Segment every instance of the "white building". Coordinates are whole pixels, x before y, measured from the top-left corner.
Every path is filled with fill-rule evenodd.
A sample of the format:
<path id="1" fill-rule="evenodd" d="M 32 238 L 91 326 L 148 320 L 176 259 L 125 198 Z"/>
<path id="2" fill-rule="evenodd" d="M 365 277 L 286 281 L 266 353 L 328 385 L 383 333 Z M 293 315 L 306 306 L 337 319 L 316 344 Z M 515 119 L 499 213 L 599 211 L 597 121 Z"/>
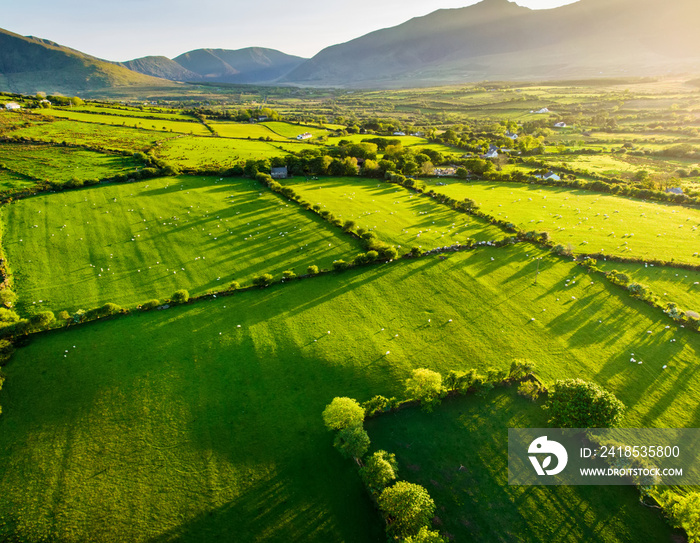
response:
<path id="1" fill-rule="evenodd" d="M 21 107 L 18 103 L 14 102 L 10 102 L 5 105 L 5 109 L 8 110 L 17 110 L 21 109 Z"/>
<path id="2" fill-rule="evenodd" d="M 392 134 L 395 136 L 404 136 L 406 135 L 405 132 L 400 131 L 396 131 Z"/>
<path id="3" fill-rule="evenodd" d="M 311 133 L 307 132 L 297 135 L 296 139 L 299 140 L 305 140 L 309 139 L 313 137 Z"/>
<path id="4" fill-rule="evenodd" d="M 567 126 L 566 123 L 562 122 L 557 122 L 559 123 L 555 123 L 554 126 L 556 128 L 563 128 Z"/>

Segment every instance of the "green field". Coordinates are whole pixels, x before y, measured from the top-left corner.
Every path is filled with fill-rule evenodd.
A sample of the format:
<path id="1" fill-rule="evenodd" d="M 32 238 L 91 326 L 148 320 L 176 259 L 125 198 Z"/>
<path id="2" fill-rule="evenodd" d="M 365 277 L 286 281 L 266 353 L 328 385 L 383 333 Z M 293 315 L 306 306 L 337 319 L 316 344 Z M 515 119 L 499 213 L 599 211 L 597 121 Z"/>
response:
<path id="1" fill-rule="evenodd" d="M 287 139 L 296 139 L 297 136 L 303 133 L 308 132 L 312 134 L 314 139 L 318 139 L 319 137 L 326 136 L 330 133 L 328 130 L 301 124 L 293 124 L 285 122 L 273 121 L 261 123 L 261 124 L 273 132 Z"/>
<path id="2" fill-rule="evenodd" d="M 180 166 L 190 168 L 214 167 L 221 168 L 229 168 L 242 160 L 253 159 L 262 159 L 288 155 L 290 151 L 298 151 L 298 145 L 292 149 L 293 144 L 285 144 L 277 142 L 264 142 L 253 140 L 240 140 L 228 138 L 207 138 L 184 136 L 167 142 L 157 148 L 157 154 L 164 159 Z"/>
<path id="3" fill-rule="evenodd" d="M 4 163 L 14 172 L 41 180 L 56 182 L 65 182 L 75 179 L 83 181 L 90 179 L 101 179 L 132 171 L 143 164 L 130 156 L 124 156 L 105 154 L 78 148 L 68 148 L 44 145 L 16 144 L 0 145 L 0 163 Z"/>
<path id="4" fill-rule="evenodd" d="M 437 181 L 427 182 L 428 187 L 459 200 L 466 198 L 474 200 L 481 210 L 499 219 L 511 222 L 523 230 L 547 231 L 554 242 L 565 245 L 571 244 L 574 253 L 599 253 L 700 264 L 698 253 L 700 249 L 700 210 L 696 208 L 644 201 L 580 190 L 515 183 L 463 182 L 453 180 L 446 186 L 436 186 Z"/>
<path id="5" fill-rule="evenodd" d="M 319 218 L 288 203 L 251 180 L 180 177 L 152 180 L 131 184 L 105 186 L 55 194 L 46 194 L 15 202 L 2 208 L 3 246 L 14 274 L 15 289 L 20 296 L 20 308 L 26 312 L 44 308 L 55 310 L 89 309 L 109 302 L 132 306 L 153 298 L 164 299 L 182 287 L 194 295 L 226 288 L 231 281 L 249 283 L 255 274 L 269 273 L 279 275 L 283 270 L 294 269 L 302 275 L 312 263 L 328 269 L 335 259 L 350 258 L 361 251 L 361 246 L 338 229 L 329 227 Z"/>
<path id="6" fill-rule="evenodd" d="M 695 311 L 700 313 L 700 272 L 668 267 L 624 263 L 599 261 L 597 266 L 605 271 L 615 270 L 629 275 L 631 282 L 637 282 L 647 286 L 657 295 L 664 300 L 677 303 L 682 309 Z"/>
<path id="7" fill-rule="evenodd" d="M 190 117 L 180 113 L 164 113 L 159 110 L 154 111 L 149 109 L 138 109 L 131 107 L 117 107 L 98 104 L 88 104 L 71 108 L 70 111 L 98 114 L 105 114 L 118 116 L 137 117 L 155 118 L 167 120 L 194 120 L 199 123 L 194 117 Z"/>
<path id="8" fill-rule="evenodd" d="M 633 487 L 605 486 L 508 486 L 508 428 L 543 428 L 547 426 L 547 417 L 541 406 L 516 395 L 512 386 L 507 389 L 496 389 L 485 399 L 474 395 L 447 400 L 431 414 L 415 408 L 381 416 L 365 423 L 372 440 L 372 450 L 382 449 L 395 453 L 399 466 L 399 477 L 426 487 L 438 505 L 439 530 L 453 535 L 455 541 L 544 543 L 617 542 L 653 541 L 657 543 L 674 541 L 671 531 L 663 516 L 639 503 L 639 491 Z"/>
<path id="9" fill-rule="evenodd" d="M 209 135 L 210 133 L 206 126 L 197 121 L 191 119 L 187 121 L 178 121 L 163 119 L 152 119 L 136 117 L 96 114 L 72 111 L 68 110 L 48 109 L 42 109 L 41 114 L 80 122 L 95 123 L 144 129 L 158 131 L 179 133 L 197 135 Z"/>
<path id="10" fill-rule="evenodd" d="M 9 192 L 26 189 L 35 185 L 34 181 L 23 176 L 14 173 L 10 171 L 0 169 L 0 193 Z"/>
<path id="11" fill-rule="evenodd" d="M 138 151 L 145 151 L 152 147 L 156 142 L 163 141 L 177 137 L 173 135 L 146 129 L 137 129 L 118 126 L 109 126 L 92 123 L 84 123 L 67 120 L 59 120 L 51 122 L 37 122 L 28 127 L 13 131 L 12 135 L 44 141 L 59 143 L 64 142 L 80 145 L 97 146 L 115 150 Z"/>
<path id="12" fill-rule="evenodd" d="M 457 213 L 426 196 L 413 193 L 399 186 L 372 179 L 334 177 L 308 181 L 296 179 L 285 180 L 284 185 L 289 185 L 307 201 L 313 205 L 317 204 L 330 211 L 342 221 L 351 220 L 359 227 L 375 232 L 379 239 L 407 251 L 415 245 L 425 250 L 466 242 L 470 238 L 480 241 L 501 240 L 505 235 L 503 231 L 479 219 L 461 213 Z"/>
<path id="13" fill-rule="evenodd" d="M 407 147 L 419 149 L 432 149 L 447 155 L 460 154 L 464 153 L 458 149 L 437 143 L 431 143 L 425 138 L 413 136 L 379 136 L 368 134 L 355 134 L 343 136 L 333 137 L 329 138 L 328 143 L 336 146 L 340 141 L 344 140 L 354 143 L 360 143 L 364 140 L 379 138 L 387 140 L 399 140 L 403 147 Z"/>
<path id="14" fill-rule="evenodd" d="M 220 541 L 235 533 L 243 541 L 381 541 L 381 523 L 367 500 L 351 462 L 343 461 L 331 446 L 332 436 L 323 428 L 320 413 L 333 396 L 349 396 L 364 400 L 375 394 L 401 395 L 402 383 L 413 367 L 427 367 L 446 373 L 450 368 L 509 366 L 512 357 L 535 360 L 545 381 L 575 376 L 596 381 L 615 393 L 629 407 L 624 425 L 692 427 L 700 423 L 696 364 L 700 335 L 681 329 L 665 330 L 657 312 L 602 281 L 590 286 L 590 279 L 571 263 L 547 258 L 541 262 L 538 284 L 534 286 L 535 257 L 544 255 L 525 245 L 453 255 L 446 260 L 425 258 L 328 275 L 166 311 L 146 313 L 44 335 L 16 353 L 0 398 L 4 410 L 0 422 L 0 537 L 5 529 L 21 540 L 102 541 Z M 488 485 L 492 515 L 512 508 L 498 478 Z M 623 507 L 605 534 L 636 518 Z M 535 532 L 547 530 L 525 516 L 519 522 Z M 646 363 L 629 364 L 630 351 Z M 574 529 L 587 533 L 591 519 Z M 535 493 L 529 508 L 538 507 Z M 573 522 L 567 512 L 561 522 Z"/>
<path id="15" fill-rule="evenodd" d="M 225 122 L 208 121 L 208 124 L 219 136 L 229 138 L 249 138 L 253 139 L 264 138 L 269 138 L 276 141 L 286 141 L 287 138 L 279 135 L 265 126 L 260 124 Z"/>

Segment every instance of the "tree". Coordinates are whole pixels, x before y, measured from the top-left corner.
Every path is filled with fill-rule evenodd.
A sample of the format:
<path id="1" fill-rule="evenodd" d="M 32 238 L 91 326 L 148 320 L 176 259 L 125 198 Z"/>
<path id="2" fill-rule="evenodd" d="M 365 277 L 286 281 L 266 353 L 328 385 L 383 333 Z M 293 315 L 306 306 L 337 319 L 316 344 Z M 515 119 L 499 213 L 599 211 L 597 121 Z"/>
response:
<path id="1" fill-rule="evenodd" d="M 182 289 L 175 292 L 171 298 L 171 303 L 177 304 L 184 303 L 188 302 L 189 298 L 189 294 L 187 290 Z"/>
<path id="2" fill-rule="evenodd" d="M 356 426 L 362 424 L 365 414 L 364 410 L 356 400 L 346 397 L 335 397 L 332 401 L 324 410 L 322 416 L 326 427 L 331 430 L 338 430 L 352 426 Z"/>
<path id="3" fill-rule="evenodd" d="M 694 492 L 678 498 L 671 508 L 671 516 L 675 524 L 685 530 L 690 543 L 696 543 L 700 542 L 700 493 Z"/>
<path id="4" fill-rule="evenodd" d="M 511 364 L 511 365 L 508 377 L 511 379 L 520 379 L 531 373 L 535 370 L 536 366 L 532 361 L 525 359 L 514 359 Z"/>
<path id="5" fill-rule="evenodd" d="M 12 308 L 18 296 L 12 291 L 8 289 L 0 290 L 0 305 L 4 306 L 7 308 Z"/>
<path id="6" fill-rule="evenodd" d="M 319 273 L 319 269 L 317 265 L 312 265 L 307 268 L 307 274 L 310 275 L 315 275 Z"/>
<path id="7" fill-rule="evenodd" d="M 292 270 L 285 270 L 282 274 L 283 278 L 286 279 L 293 279 L 297 277 L 296 273 Z"/>
<path id="8" fill-rule="evenodd" d="M 427 526 L 433 517 L 435 509 L 435 504 L 428 492 L 424 487 L 404 481 L 399 481 L 392 486 L 385 489 L 378 498 L 378 504 L 381 511 L 388 521 L 387 531 L 392 535 L 399 538 L 404 538 L 417 535 L 423 527 Z"/>
<path id="9" fill-rule="evenodd" d="M 19 315 L 15 312 L 11 310 L 3 308 L 0 308 L 0 327 L 15 323 L 20 320 Z"/>
<path id="10" fill-rule="evenodd" d="M 367 433 L 361 425 L 356 425 L 341 429 L 337 434 L 334 441 L 334 445 L 345 458 L 361 458 L 368 451 L 370 444 L 370 439 Z"/>
<path id="11" fill-rule="evenodd" d="M 439 403 L 440 399 L 444 396 L 445 390 L 442 384 L 442 376 L 438 373 L 428 369 L 423 368 L 413 369 L 412 376 L 405 381 L 406 391 L 410 398 L 418 399 L 426 410 L 431 411 L 434 406 Z"/>
<path id="12" fill-rule="evenodd" d="M 391 483 L 396 479 L 398 467 L 394 454 L 381 450 L 376 452 L 366 461 L 364 466 L 360 470 L 360 475 L 365 485 L 373 495 L 379 494 Z"/>
<path id="13" fill-rule="evenodd" d="M 410 536 L 404 539 L 403 543 L 447 543 L 448 540 L 440 535 L 438 531 L 430 530 L 424 526 L 419 531 L 415 536 Z"/>
<path id="14" fill-rule="evenodd" d="M 550 414 L 549 422 L 553 427 L 574 428 L 600 428 L 617 426 L 622 420 L 625 409 L 625 405 L 611 393 L 603 389 L 596 384 L 578 379 L 568 379 L 555 382 L 554 390 L 550 392 L 548 402 L 544 407 Z"/>

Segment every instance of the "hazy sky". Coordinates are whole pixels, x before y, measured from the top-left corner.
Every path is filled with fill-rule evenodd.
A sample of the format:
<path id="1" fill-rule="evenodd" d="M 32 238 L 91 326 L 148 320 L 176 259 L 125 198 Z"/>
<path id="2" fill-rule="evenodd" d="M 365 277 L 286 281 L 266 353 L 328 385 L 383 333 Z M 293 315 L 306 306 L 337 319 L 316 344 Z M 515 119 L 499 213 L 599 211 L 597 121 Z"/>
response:
<path id="1" fill-rule="evenodd" d="M 29 3 L 12 1 L 3 6 L 0 27 L 19 34 L 45 38 L 104 59 L 122 61 L 148 55 L 163 55 L 171 58 L 193 49 L 202 48 L 236 49 L 251 46 L 269 47 L 300 56 L 311 57 L 325 47 L 350 40 L 377 29 L 394 26 L 414 17 L 424 15 L 441 8 L 455 8 L 475 4 L 477 0 L 307 0 L 300 1 L 272 0 L 34 0 Z M 517 4 L 534 9 L 545 9 L 572 3 L 577 0 L 516 0 Z"/>

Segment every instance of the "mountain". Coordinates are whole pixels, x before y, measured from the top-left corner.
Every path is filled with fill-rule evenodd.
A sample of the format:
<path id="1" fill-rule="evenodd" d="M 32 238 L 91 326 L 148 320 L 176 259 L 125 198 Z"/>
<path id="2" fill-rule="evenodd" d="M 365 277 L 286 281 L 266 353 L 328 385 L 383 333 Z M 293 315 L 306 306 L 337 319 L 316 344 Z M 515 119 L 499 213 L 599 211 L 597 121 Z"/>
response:
<path id="1" fill-rule="evenodd" d="M 276 50 L 258 47 L 251 47 L 237 50 L 213 49 L 198 49 L 181 55 L 173 59 L 177 64 L 199 76 L 199 80 L 232 83 L 260 83 L 273 81 L 286 74 L 307 60 L 300 57 L 289 55 Z"/>
<path id="2" fill-rule="evenodd" d="M 148 56 L 120 63 L 119 65 L 139 73 L 155 77 L 176 81 L 196 81 L 201 80 L 201 76 L 185 68 L 176 62 L 164 56 Z"/>
<path id="3" fill-rule="evenodd" d="M 112 87 L 131 86 L 153 86 L 172 85 L 171 82 L 158 79 L 134 72 L 126 68 L 85 54 L 44 39 L 21 36 L 0 28 L 0 90 L 25 94 L 32 94 L 41 91 L 51 94 L 59 93 L 69 95 L 77 94 L 83 91 Z"/>
<path id="4" fill-rule="evenodd" d="M 531 10 L 505 0 L 486 0 L 465 8 L 439 10 L 423 17 L 415 18 L 395 27 L 377 31 L 348 42 L 326 48 L 281 79 L 292 84 L 383 87 L 452 83 L 487 80 L 578 78 L 606 75 L 658 75 L 675 72 L 700 71 L 700 40 L 695 40 L 696 24 L 700 17 L 700 3 L 695 0 L 585 0 L 550 10 Z"/>

